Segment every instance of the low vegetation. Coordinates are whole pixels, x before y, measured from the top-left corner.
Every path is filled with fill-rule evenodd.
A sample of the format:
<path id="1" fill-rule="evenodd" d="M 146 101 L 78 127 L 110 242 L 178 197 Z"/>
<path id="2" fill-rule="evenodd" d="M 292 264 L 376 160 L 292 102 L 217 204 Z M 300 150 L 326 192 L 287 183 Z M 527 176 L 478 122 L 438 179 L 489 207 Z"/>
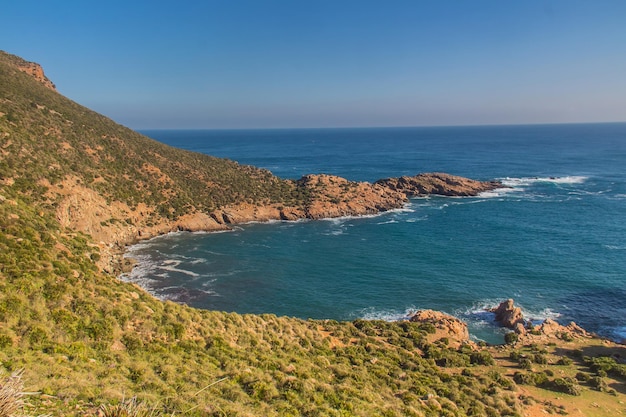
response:
<path id="1" fill-rule="evenodd" d="M 196 210 L 207 210 L 235 201 L 303 201 L 290 185 L 262 170 L 166 147 L 117 125 L 46 88 L 12 66 L 13 57 L 0 52 L 0 367 L 6 371 L 0 378 L 0 415 L 202 416 L 522 416 L 534 397 L 547 404 L 541 393 L 558 391 L 560 395 L 601 395 L 606 403 L 623 398 L 625 367 L 605 352 L 562 352 L 556 347 L 510 345 L 490 348 L 467 343 L 455 348 L 447 339 L 432 340 L 434 326 L 408 322 L 363 321 L 347 322 L 302 320 L 268 315 L 245 315 L 193 309 L 183 305 L 158 301 L 138 288 L 100 271 L 95 264 L 101 253 L 92 237 L 61 225 L 55 201 L 46 196 L 47 188 L 71 176 L 112 201 L 122 201 L 131 206 L 141 203 L 163 207 L 155 216 L 174 217 Z M 24 401 L 23 391 L 35 393 Z"/>

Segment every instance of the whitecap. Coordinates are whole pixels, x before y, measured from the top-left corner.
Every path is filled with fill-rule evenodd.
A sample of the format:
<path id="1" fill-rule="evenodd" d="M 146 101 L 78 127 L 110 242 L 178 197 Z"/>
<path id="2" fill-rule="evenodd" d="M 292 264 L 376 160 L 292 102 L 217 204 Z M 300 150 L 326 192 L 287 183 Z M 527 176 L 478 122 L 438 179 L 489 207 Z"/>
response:
<path id="1" fill-rule="evenodd" d="M 207 287 L 215 283 L 218 280 L 215 278 L 211 279 L 209 279 L 204 281 L 201 285 L 203 288 L 206 287 Z"/>
<path id="2" fill-rule="evenodd" d="M 328 236 L 338 236 L 344 234 L 344 230 L 342 229 L 337 229 L 335 230 L 331 230 L 333 231 L 323 233 L 323 235 Z"/>
<path id="3" fill-rule="evenodd" d="M 203 258 L 192 258 L 194 259 L 190 259 L 190 263 L 194 265 L 199 264 L 203 264 L 208 262 L 207 259 Z"/>
<path id="4" fill-rule="evenodd" d="M 477 197 L 481 198 L 490 199 L 502 197 L 508 194 L 515 192 L 523 191 L 523 189 L 521 188 L 497 188 L 489 191 L 485 191 L 478 194 Z"/>
<path id="5" fill-rule="evenodd" d="M 516 188 L 531 185 L 537 183 L 571 184 L 578 184 L 583 183 L 589 178 L 585 176 L 565 176 L 561 177 L 523 177 L 519 178 L 511 177 L 499 178 L 503 185 Z"/>
<path id="6" fill-rule="evenodd" d="M 406 220 L 406 223 L 413 223 L 422 221 L 426 221 L 428 220 L 428 216 L 424 216 L 420 217 L 416 217 L 410 218 Z"/>
<path id="7" fill-rule="evenodd" d="M 418 309 L 412 306 L 403 310 L 383 310 L 372 307 L 363 309 L 357 312 L 356 315 L 359 318 L 366 320 L 380 320 L 390 322 L 398 321 L 403 320 L 408 320 Z"/>
<path id="8" fill-rule="evenodd" d="M 400 213 L 398 214 L 407 213 L 414 213 L 415 211 L 414 207 L 413 209 L 413 204 L 409 203 L 407 203 L 404 207 L 395 209 L 390 209 L 392 210 L 387 211 L 387 213 Z"/>
<path id="9" fill-rule="evenodd" d="M 489 323 L 493 324 L 495 320 L 495 314 L 489 311 L 490 310 L 498 306 L 504 298 L 497 299 L 490 299 L 478 301 L 464 310 L 455 311 L 455 315 L 469 319 L 475 324 L 479 322 Z M 516 302 L 516 306 L 521 308 L 524 319 L 533 323 L 534 324 L 542 324 L 547 318 L 555 320 L 561 317 L 561 313 L 555 311 L 548 307 L 537 310 L 525 308 L 523 304 Z"/>
<path id="10" fill-rule="evenodd" d="M 535 311 L 522 308 L 522 313 L 525 320 L 533 323 L 534 324 L 538 324 L 542 323 L 547 319 L 556 320 L 562 316 L 562 314 L 551 309 L 546 307 L 540 310 Z"/>
<path id="11" fill-rule="evenodd" d="M 626 250 L 626 245 L 603 245 L 604 248 L 611 250 Z"/>
<path id="12" fill-rule="evenodd" d="M 163 264 L 158 266 L 159 269 L 171 272 L 184 274 L 193 277 L 198 277 L 199 275 L 198 273 L 177 267 L 181 264 L 178 260 L 173 262 L 169 261 L 165 261 L 165 262 L 171 262 L 164 265 Z"/>

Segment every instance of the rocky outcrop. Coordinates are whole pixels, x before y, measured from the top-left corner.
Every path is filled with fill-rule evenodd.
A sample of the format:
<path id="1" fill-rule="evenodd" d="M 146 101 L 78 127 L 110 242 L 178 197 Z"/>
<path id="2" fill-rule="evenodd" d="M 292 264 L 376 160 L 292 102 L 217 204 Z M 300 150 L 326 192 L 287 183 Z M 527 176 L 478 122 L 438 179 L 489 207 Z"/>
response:
<path id="1" fill-rule="evenodd" d="M 597 336 L 588 332 L 573 322 L 565 326 L 560 324 L 553 320 L 548 318 L 541 324 L 527 328 L 524 332 L 518 334 L 517 343 L 522 345 L 536 343 L 553 343 L 557 342 L 561 344 L 566 343 L 571 343 L 576 344 L 585 339 L 597 338 Z"/>
<path id="2" fill-rule="evenodd" d="M 536 330 L 540 333 L 546 335 L 556 335 L 560 337 L 568 337 L 565 335 L 576 336 L 591 337 L 592 335 L 582 328 L 575 323 L 571 322 L 566 326 L 561 325 L 555 321 L 551 319 L 547 319 L 540 325 L 536 326 Z"/>
<path id="3" fill-rule="evenodd" d="M 408 320 L 412 322 L 425 323 L 431 324 L 435 329 L 432 339 L 438 340 L 444 337 L 451 339 L 459 343 L 464 343 L 469 341 L 469 332 L 466 323 L 454 317 L 444 313 L 432 310 L 420 310 L 412 315 Z"/>
<path id="4" fill-rule="evenodd" d="M 503 326 L 511 329 L 518 335 L 517 342 L 522 344 L 538 342 L 547 342 L 556 339 L 568 341 L 580 338 L 588 338 L 595 337 L 573 322 L 564 326 L 549 318 L 545 320 L 540 324 L 533 326 L 531 322 L 524 319 L 520 308 L 515 306 L 513 298 L 503 301 L 498 307 L 488 310 L 495 313 L 495 320 Z"/>
<path id="5" fill-rule="evenodd" d="M 17 63 L 17 68 L 21 71 L 30 75 L 48 88 L 56 91 L 56 87 L 45 75 L 43 69 L 39 64 L 22 60 L 22 61 Z"/>
<path id="6" fill-rule="evenodd" d="M 353 182 L 337 176 L 320 174 L 318 175 L 307 175 L 297 181 L 297 186 L 302 189 L 307 198 L 304 209 L 306 218 L 315 219 L 335 217 L 374 214 L 402 207 L 407 201 L 406 195 L 379 184 L 373 184 L 366 182 Z"/>
<path id="7" fill-rule="evenodd" d="M 504 301 L 497 307 L 488 311 L 495 313 L 495 321 L 504 327 L 508 328 L 513 329 L 519 328 L 520 323 L 524 328 L 524 320 L 521 308 L 515 306 L 513 298 L 508 300 Z"/>
<path id="8" fill-rule="evenodd" d="M 443 173 L 424 173 L 412 177 L 406 176 L 395 178 L 381 179 L 374 184 L 381 185 L 402 193 L 410 197 L 417 196 L 437 195 L 446 196 L 475 196 L 481 193 L 499 188 L 505 188 L 500 181 L 479 181 Z"/>

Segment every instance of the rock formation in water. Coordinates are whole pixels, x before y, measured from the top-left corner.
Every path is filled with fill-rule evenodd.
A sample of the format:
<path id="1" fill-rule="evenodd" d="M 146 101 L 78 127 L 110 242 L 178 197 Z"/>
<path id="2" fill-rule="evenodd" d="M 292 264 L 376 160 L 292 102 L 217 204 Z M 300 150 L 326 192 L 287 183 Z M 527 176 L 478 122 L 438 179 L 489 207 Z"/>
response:
<path id="1" fill-rule="evenodd" d="M 418 196 L 438 195 L 447 196 L 475 196 L 481 193 L 503 187 L 502 183 L 498 181 L 478 181 L 466 178 L 443 173 L 423 173 L 412 177 L 406 176 L 378 180 L 375 184 L 382 185 L 411 197 Z"/>
<path id="2" fill-rule="evenodd" d="M 491 312 L 495 313 L 495 321 L 504 327 L 515 329 L 519 324 L 524 325 L 524 320 L 521 308 L 514 306 L 514 299 L 509 299 L 504 301 L 497 307 L 490 310 Z"/>

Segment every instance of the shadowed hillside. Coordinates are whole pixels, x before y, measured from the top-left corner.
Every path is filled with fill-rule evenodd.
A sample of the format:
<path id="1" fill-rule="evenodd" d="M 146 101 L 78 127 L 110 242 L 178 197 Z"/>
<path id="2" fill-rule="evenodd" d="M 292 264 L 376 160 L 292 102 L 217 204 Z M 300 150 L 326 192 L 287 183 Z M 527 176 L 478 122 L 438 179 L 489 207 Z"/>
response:
<path id="1" fill-rule="evenodd" d="M 196 310 L 170 302 L 160 302 L 137 287 L 121 282 L 97 266 L 117 239 L 120 246 L 133 239 L 178 228 L 209 229 L 252 218 L 328 215 L 386 209 L 402 203 L 407 196 L 379 185 L 358 184 L 327 176 L 309 176 L 298 182 L 280 180 L 267 171 L 172 148 L 142 136 L 59 95 L 35 65 L 0 52 L 0 363 L 7 372 L 22 377 L 25 391 L 32 392 L 19 414 L 81 415 L 298 416 L 520 416 L 532 412 L 571 413 L 575 415 L 616 415 L 624 398 L 624 366 L 616 358 L 625 356 L 624 348 L 598 339 L 560 333 L 511 342 L 510 346 L 487 348 L 439 328 L 437 322 L 319 321 Z M 350 200 L 340 200 L 333 190 L 380 196 L 372 206 L 355 207 Z M 0 394 L 9 385 L 0 374 Z"/>

